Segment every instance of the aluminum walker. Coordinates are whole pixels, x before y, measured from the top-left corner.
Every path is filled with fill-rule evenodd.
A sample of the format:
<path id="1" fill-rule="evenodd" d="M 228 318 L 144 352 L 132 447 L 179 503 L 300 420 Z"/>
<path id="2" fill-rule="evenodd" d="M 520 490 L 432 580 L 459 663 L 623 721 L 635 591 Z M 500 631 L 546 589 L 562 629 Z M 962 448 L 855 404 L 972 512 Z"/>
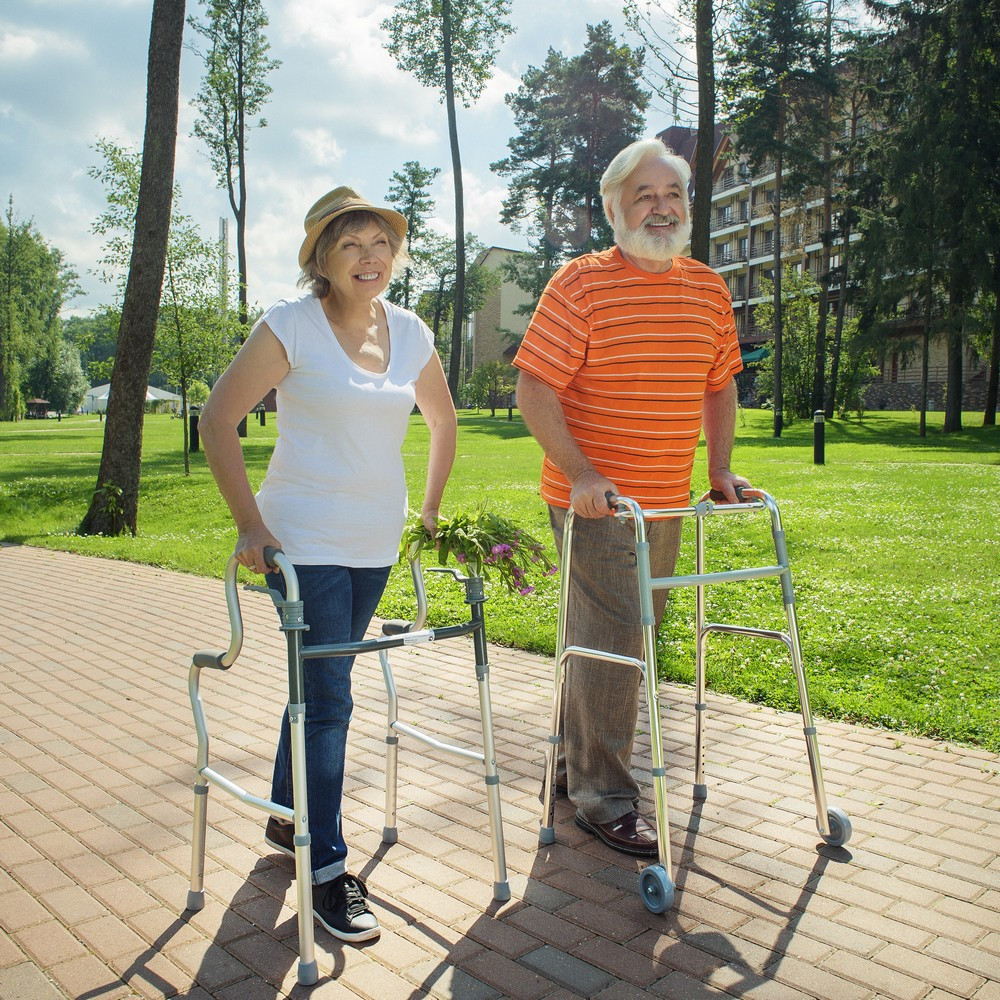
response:
<path id="1" fill-rule="evenodd" d="M 795 601 L 785 538 L 777 503 L 762 489 L 737 488 L 738 503 L 728 503 L 721 493 L 706 493 L 694 506 L 644 511 L 632 498 L 609 495 L 608 500 L 617 518 L 634 522 L 639 596 L 644 655 L 641 659 L 589 648 L 567 645 L 568 594 L 571 584 L 574 512 L 570 508 L 565 521 L 556 645 L 552 724 L 548 741 L 539 842 L 544 845 L 554 843 L 554 789 L 559 745 L 561 712 L 567 660 L 571 656 L 604 660 L 621 667 L 638 669 L 644 678 L 651 739 L 651 760 L 659 862 L 645 867 L 640 874 L 639 891 L 647 910 L 664 913 L 674 902 L 674 884 L 671 867 L 666 783 L 659 704 L 653 592 L 692 586 L 696 592 L 695 763 L 694 800 L 708 798 L 704 775 L 705 675 L 705 648 L 708 635 L 714 632 L 759 637 L 783 643 L 788 649 L 797 687 L 815 801 L 817 826 L 822 839 L 831 846 L 843 846 L 851 836 L 851 823 L 841 808 L 827 806 L 816 729 L 810 709 L 795 612 Z M 774 565 L 710 572 L 705 571 L 705 520 L 713 516 L 759 511 L 769 513 L 776 561 Z M 787 621 L 787 632 L 705 621 L 705 588 L 711 584 L 778 577 Z M 696 522 L 696 573 L 653 579 L 645 523 L 672 517 L 693 517 Z"/>
<path id="2" fill-rule="evenodd" d="M 216 771 L 210 764 L 208 732 L 199 687 L 203 669 L 229 669 L 242 649 L 243 627 L 236 579 L 238 564 L 234 556 L 228 561 L 225 574 L 225 590 L 231 630 L 230 646 L 225 652 L 201 651 L 194 654 L 189 674 L 189 690 L 197 738 L 197 749 L 192 846 L 192 874 L 186 909 L 199 911 L 204 905 L 204 879 L 208 793 L 210 783 L 262 812 L 294 823 L 299 948 L 298 983 L 312 986 L 318 980 L 313 921 L 310 844 L 306 782 L 304 660 L 378 651 L 388 696 L 386 792 L 384 843 L 396 843 L 396 803 L 398 732 L 437 750 L 483 766 L 494 864 L 494 899 L 501 901 L 511 899 L 505 860 L 498 776 L 495 758 L 483 607 L 485 597 L 482 578 L 462 576 L 453 569 L 433 568 L 430 572 L 445 572 L 464 585 L 471 619 L 463 624 L 431 629 L 424 628 L 427 601 L 419 559 L 410 563 L 417 601 L 416 622 L 386 621 L 381 638 L 329 645 L 303 646 L 302 634 L 306 629 L 297 578 L 291 561 L 280 551 L 268 547 L 264 557 L 283 574 L 286 596 L 258 585 L 245 588 L 269 593 L 279 612 L 282 632 L 286 634 L 293 789 L 292 809 L 253 794 Z M 482 753 L 445 742 L 398 720 L 398 696 L 387 652 L 391 648 L 466 636 L 473 637 L 483 739 Z"/>

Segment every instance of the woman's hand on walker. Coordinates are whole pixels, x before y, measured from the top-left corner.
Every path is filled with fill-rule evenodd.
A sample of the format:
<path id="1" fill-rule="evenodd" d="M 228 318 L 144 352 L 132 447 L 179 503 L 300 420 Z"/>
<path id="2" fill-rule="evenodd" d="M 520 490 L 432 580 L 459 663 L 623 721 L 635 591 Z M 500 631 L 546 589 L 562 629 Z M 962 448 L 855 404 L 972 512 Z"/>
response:
<path id="1" fill-rule="evenodd" d="M 280 550 L 281 544 L 261 522 L 240 530 L 235 549 L 234 554 L 238 562 L 252 572 L 261 574 L 265 574 L 270 569 L 264 556 L 264 549 L 271 546 Z"/>

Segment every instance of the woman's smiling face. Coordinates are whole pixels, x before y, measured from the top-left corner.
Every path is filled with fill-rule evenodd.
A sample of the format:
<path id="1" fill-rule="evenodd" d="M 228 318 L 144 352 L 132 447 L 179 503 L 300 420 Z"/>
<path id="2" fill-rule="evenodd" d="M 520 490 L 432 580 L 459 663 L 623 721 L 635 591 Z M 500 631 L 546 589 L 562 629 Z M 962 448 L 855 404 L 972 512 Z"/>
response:
<path id="1" fill-rule="evenodd" d="M 388 235 L 376 222 L 369 222 L 357 231 L 344 233 L 328 251 L 323 262 L 323 272 L 331 284 L 330 294 L 352 298 L 358 297 L 375 298 L 387 288 L 392 276 L 393 254 Z"/>

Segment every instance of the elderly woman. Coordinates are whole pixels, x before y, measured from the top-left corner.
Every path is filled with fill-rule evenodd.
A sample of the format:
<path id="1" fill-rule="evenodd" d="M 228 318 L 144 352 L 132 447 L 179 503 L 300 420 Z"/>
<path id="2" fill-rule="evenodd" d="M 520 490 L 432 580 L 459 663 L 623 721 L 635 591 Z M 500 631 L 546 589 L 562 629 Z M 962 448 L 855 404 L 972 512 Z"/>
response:
<path id="1" fill-rule="evenodd" d="M 340 187 L 318 200 L 305 217 L 306 235 L 299 254 L 300 282 L 311 294 L 269 308 L 212 391 L 199 423 L 208 463 L 238 529 L 235 558 L 253 572 L 266 573 L 265 546 L 280 547 L 295 566 L 304 607 L 306 645 L 362 640 L 383 592 L 405 523 L 407 496 L 401 448 L 415 402 L 430 430 L 430 450 L 421 515 L 432 532 L 455 452 L 456 416 L 430 330 L 417 316 L 381 298 L 396 266 L 405 259 L 406 218 L 393 210 L 372 205 L 348 187 Z M 341 805 L 347 736 L 352 710 L 350 656 L 306 661 L 306 737 L 314 910 L 318 921 L 339 939 L 357 942 L 377 937 L 380 925 L 367 904 L 364 882 L 347 872 Z M 255 497 L 248 481 L 236 425 L 272 387 L 276 387 L 278 437 L 265 479 Z M 273 801 L 292 806 L 289 724 L 286 709 L 278 743 L 272 789 Z M 264 839 L 272 848 L 294 857 L 293 826 L 270 817 Z M 271 571 L 268 585 L 280 590 L 283 578 Z"/>

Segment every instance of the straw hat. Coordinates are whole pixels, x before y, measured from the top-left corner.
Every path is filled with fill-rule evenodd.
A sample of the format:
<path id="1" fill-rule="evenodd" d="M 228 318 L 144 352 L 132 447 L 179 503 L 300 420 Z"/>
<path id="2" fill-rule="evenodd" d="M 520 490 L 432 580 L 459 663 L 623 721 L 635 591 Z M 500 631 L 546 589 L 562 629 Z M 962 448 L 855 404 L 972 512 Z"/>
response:
<path id="1" fill-rule="evenodd" d="M 314 249 L 320 234 L 331 221 L 339 216 L 352 211 L 367 211 L 380 216 L 401 239 L 405 237 L 407 230 L 407 223 L 405 217 L 394 210 L 373 205 L 349 187 L 341 186 L 324 195 L 313 205 L 305 216 L 304 227 L 306 234 L 299 253 L 298 260 L 300 267 L 304 269 Z"/>

